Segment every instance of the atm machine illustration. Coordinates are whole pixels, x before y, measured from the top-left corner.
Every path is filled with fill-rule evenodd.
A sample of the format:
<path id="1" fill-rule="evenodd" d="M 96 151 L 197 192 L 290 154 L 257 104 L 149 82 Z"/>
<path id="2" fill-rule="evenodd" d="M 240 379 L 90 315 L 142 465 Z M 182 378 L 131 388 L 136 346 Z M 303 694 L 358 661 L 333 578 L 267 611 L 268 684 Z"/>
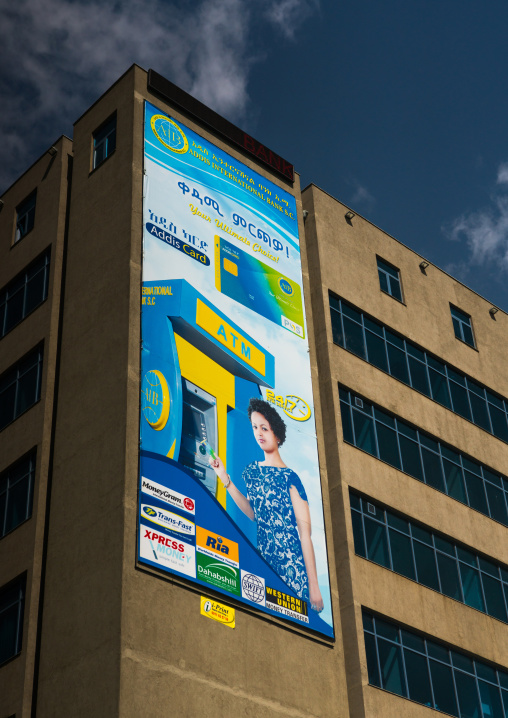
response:
<path id="1" fill-rule="evenodd" d="M 143 449 L 173 459 L 190 471 L 238 522 L 244 524 L 246 518 L 236 515 L 238 510 L 232 501 L 227 503 L 227 493 L 208 462 L 218 453 L 237 485 L 246 465 L 256 458 L 261 458 L 255 442 L 245 441 L 252 433 L 246 410 L 250 397 L 261 395 L 260 386 L 273 388 L 275 367 L 273 356 L 183 279 L 143 283 L 142 306 L 142 328 L 141 444 Z M 254 538 L 254 532 L 246 530 Z"/>

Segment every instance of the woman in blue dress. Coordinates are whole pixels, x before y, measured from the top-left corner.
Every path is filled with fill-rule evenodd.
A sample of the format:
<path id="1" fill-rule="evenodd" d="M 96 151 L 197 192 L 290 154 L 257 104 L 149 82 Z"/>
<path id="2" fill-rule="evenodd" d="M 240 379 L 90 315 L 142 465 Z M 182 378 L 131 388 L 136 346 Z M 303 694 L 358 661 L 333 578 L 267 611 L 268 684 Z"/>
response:
<path id="1" fill-rule="evenodd" d="M 252 398 L 247 409 L 256 441 L 264 453 L 264 461 L 254 461 L 246 467 L 242 475 L 247 489 L 247 497 L 235 486 L 219 457 L 210 460 L 210 464 L 234 501 L 246 516 L 257 523 L 258 550 L 263 557 L 295 594 L 310 603 L 312 609 L 318 612 L 323 611 L 323 601 L 318 583 L 315 556 L 311 535 L 311 523 L 309 505 L 303 484 L 297 474 L 285 465 L 278 451 L 286 437 L 286 426 L 275 408 L 260 398 Z"/>

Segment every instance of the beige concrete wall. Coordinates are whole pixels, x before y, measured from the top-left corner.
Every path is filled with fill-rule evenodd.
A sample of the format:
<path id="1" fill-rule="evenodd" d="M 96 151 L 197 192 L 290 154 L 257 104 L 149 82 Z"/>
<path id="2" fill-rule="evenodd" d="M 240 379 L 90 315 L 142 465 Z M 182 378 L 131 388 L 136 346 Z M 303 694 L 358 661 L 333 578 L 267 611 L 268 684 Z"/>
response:
<path id="1" fill-rule="evenodd" d="M 341 601 L 343 636 L 348 676 L 351 716 L 421 716 L 425 708 L 368 686 L 361 617 L 362 606 L 406 626 L 435 637 L 487 661 L 508 667 L 508 626 L 477 611 L 355 555 L 349 507 L 349 486 L 493 559 L 508 564 L 508 545 L 505 527 L 342 441 L 337 382 L 506 475 L 508 445 L 333 343 L 328 295 L 331 291 L 494 390 L 508 396 L 508 373 L 504 365 L 506 315 L 499 311 L 494 322 L 488 313 L 491 304 L 431 265 L 424 276 L 419 267 L 422 258 L 357 215 L 349 225 L 344 216 L 348 208 L 313 186 L 303 192 L 303 207 L 309 211 L 306 227 L 309 254 L 313 257 L 314 280 L 319 286 L 313 294 L 317 339 L 320 344 L 321 382 L 321 393 L 327 403 L 326 421 L 330 437 L 328 448 L 340 468 L 330 485 L 337 511 L 335 515 L 335 555 L 341 593 L 347 593 L 349 601 Z M 377 255 L 400 269 L 405 303 L 399 302 L 380 291 L 376 260 Z M 455 339 L 450 314 L 450 302 L 471 315 L 478 351 Z"/>
<path id="2" fill-rule="evenodd" d="M 2 196 L 4 204 L 0 217 L 0 287 L 3 287 L 51 244 L 51 258 L 48 299 L 25 319 L 0 340 L 0 374 L 40 343 L 44 341 L 44 353 L 41 400 L 0 433 L 0 473 L 34 447 L 37 451 L 32 517 L 0 540 L 0 587 L 26 571 L 27 578 L 21 654 L 0 669 L 0 715 L 30 716 L 36 637 L 42 550 L 45 519 L 46 491 L 50 445 L 56 358 L 61 274 L 67 188 L 68 155 L 72 152 L 72 143 L 63 137 L 55 144 L 58 152 L 53 160 L 48 153 L 44 155 Z M 34 228 L 20 241 L 14 245 L 16 208 L 34 189 L 38 188 Z"/>

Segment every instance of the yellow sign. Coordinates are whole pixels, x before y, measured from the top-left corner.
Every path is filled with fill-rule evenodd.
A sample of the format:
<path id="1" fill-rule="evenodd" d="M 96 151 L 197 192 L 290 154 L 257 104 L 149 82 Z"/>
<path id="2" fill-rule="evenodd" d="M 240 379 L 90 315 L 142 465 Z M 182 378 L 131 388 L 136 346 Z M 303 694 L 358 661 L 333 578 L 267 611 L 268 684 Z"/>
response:
<path id="1" fill-rule="evenodd" d="M 200 613 L 205 616 L 213 620 L 215 620 L 231 628 L 235 628 L 235 609 L 203 596 L 201 596 L 201 604 Z"/>
<path id="2" fill-rule="evenodd" d="M 238 543 L 232 541 L 202 527 L 196 526 L 196 543 L 197 549 L 203 553 L 220 558 L 226 563 L 232 563 L 238 567 L 239 563 L 239 554 Z"/>
<path id="3" fill-rule="evenodd" d="M 275 404 L 282 409 L 287 416 L 297 421 L 307 421 L 311 415 L 311 409 L 305 400 L 295 395 L 287 395 L 284 397 L 280 395 L 276 395 L 274 391 L 267 390 L 266 395 L 266 401 Z"/>
<path id="4" fill-rule="evenodd" d="M 203 329 L 216 340 L 228 349 L 246 364 L 265 377 L 265 355 L 239 332 L 232 327 L 226 322 L 214 311 L 198 298 L 196 310 L 196 324 Z"/>

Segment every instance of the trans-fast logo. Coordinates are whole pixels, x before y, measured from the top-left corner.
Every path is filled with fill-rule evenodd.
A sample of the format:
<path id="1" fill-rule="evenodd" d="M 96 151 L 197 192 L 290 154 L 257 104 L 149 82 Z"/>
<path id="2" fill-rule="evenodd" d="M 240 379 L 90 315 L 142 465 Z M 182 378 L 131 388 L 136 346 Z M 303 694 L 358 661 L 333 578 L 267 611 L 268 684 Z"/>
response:
<path id="1" fill-rule="evenodd" d="M 148 505 L 142 504 L 141 509 L 141 513 L 144 518 L 156 524 L 188 536 L 193 536 L 195 533 L 195 524 L 192 522 L 172 512 L 159 508 Z"/>
<path id="2" fill-rule="evenodd" d="M 195 515 L 195 503 L 193 499 L 168 488 L 156 482 L 150 480 L 145 477 L 142 477 L 142 491 L 147 494 L 182 510 L 183 510 Z"/>
<path id="3" fill-rule="evenodd" d="M 281 289 L 285 294 L 289 296 L 293 294 L 293 288 L 289 282 L 289 281 L 283 278 L 279 278 L 279 285 Z"/>

